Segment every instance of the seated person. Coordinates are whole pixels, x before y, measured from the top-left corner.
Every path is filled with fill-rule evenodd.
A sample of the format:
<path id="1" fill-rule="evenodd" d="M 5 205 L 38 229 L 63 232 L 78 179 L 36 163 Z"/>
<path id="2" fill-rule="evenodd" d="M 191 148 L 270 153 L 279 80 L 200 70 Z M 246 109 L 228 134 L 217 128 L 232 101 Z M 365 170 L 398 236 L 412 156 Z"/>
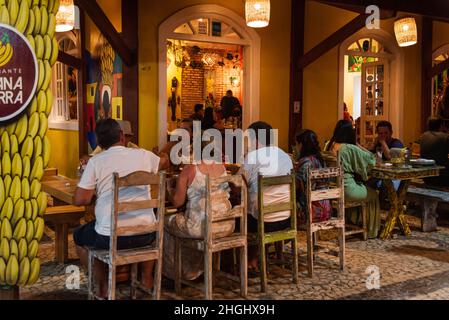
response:
<path id="1" fill-rule="evenodd" d="M 168 141 L 166 145 L 160 150 L 160 152 L 158 147 L 153 148 L 153 153 L 157 154 L 166 155 L 167 155 L 170 160 L 170 167 L 174 167 L 174 165 L 171 161 L 171 154 L 170 156 L 173 147 L 177 145 L 180 141 Z M 185 129 L 190 137 L 190 144 L 192 144 L 193 138 L 193 120 L 190 118 L 185 118 L 180 121 L 178 125 L 178 129 Z"/>
<path id="2" fill-rule="evenodd" d="M 201 128 L 204 132 L 204 130 L 213 129 L 217 129 L 219 130 L 224 128 L 220 121 L 216 121 L 215 119 L 214 112 L 213 108 L 207 108 L 205 112 L 204 118 L 202 121 Z"/>
<path id="3" fill-rule="evenodd" d="M 204 118 L 204 105 L 202 104 L 196 104 L 194 108 L 194 113 L 190 118 L 195 121 L 202 121 Z"/>
<path id="4" fill-rule="evenodd" d="M 90 159 L 82 176 L 74 195 L 74 204 L 78 206 L 85 206 L 90 205 L 96 194 L 95 214 L 96 220 L 80 227 L 75 231 L 73 236 L 82 265 L 87 266 L 88 253 L 85 247 L 92 247 L 96 249 L 109 249 L 110 233 L 113 173 L 117 172 L 122 177 L 137 171 L 144 171 L 155 173 L 166 167 L 167 161 L 146 150 L 126 148 L 124 135 L 117 121 L 109 119 L 99 121 L 96 130 L 98 143 L 104 151 Z M 130 226 L 151 223 L 155 220 L 153 209 L 148 210 L 141 210 L 120 215 L 119 222 L 121 226 Z M 154 239 L 154 234 L 137 235 L 132 234 L 117 238 L 118 250 L 145 246 L 151 244 Z M 120 196 L 120 201 L 141 201 L 150 200 L 150 193 L 148 188 L 131 187 L 122 189 Z M 107 297 L 107 266 L 97 261 L 94 266 L 95 278 L 99 280 L 100 296 Z M 143 263 L 141 276 L 143 282 L 148 288 L 152 287 L 153 280 L 152 276 L 153 262 Z"/>
<path id="5" fill-rule="evenodd" d="M 213 161 L 207 161 L 206 163 L 204 158 L 201 163 L 197 165 L 186 165 L 176 181 L 176 188 L 169 192 L 172 204 L 178 208 L 183 207 L 187 200 L 185 212 L 170 216 L 166 216 L 165 224 L 166 230 L 164 238 L 164 257 L 163 272 L 166 277 L 174 279 L 174 270 L 175 242 L 174 238 L 171 234 L 184 238 L 200 239 L 204 237 L 204 226 L 206 215 L 205 201 L 206 199 L 206 174 L 212 179 L 227 176 L 226 170 L 223 164 L 218 164 Z M 204 265 L 203 252 L 186 248 L 183 248 L 182 261 L 182 277 L 186 280 L 193 280 L 199 277 L 203 272 Z M 229 185 L 226 183 L 215 189 L 211 198 L 212 204 L 212 210 L 214 215 L 221 214 L 225 214 L 231 210 L 231 204 L 229 200 L 229 196 L 230 190 Z M 225 221 L 214 225 L 215 232 L 214 236 L 221 237 L 229 235 L 233 233 L 235 225 L 234 221 Z M 203 143 L 203 150 L 209 143 Z"/>
<path id="6" fill-rule="evenodd" d="M 325 163 L 322 157 L 318 139 L 316 134 L 310 130 L 304 130 L 296 136 L 296 141 L 299 152 L 299 162 L 295 167 L 296 175 L 297 201 L 299 202 L 298 213 L 299 215 L 298 224 L 304 224 L 307 220 L 308 215 L 307 214 L 308 208 L 306 196 L 306 189 L 308 177 L 307 175 L 309 167 L 312 170 L 325 168 Z M 331 204 L 329 200 L 324 200 L 312 203 L 313 209 L 313 222 L 320 222 L 328 220 L 331 216 L 332 210 Z M 316 190 L 320 189 L 320 186 L 315 184 L 311 189 Z"/>
<path id="7" fill-rule="evenodd" d="M 238 173 L 244 176 L 248 186 L 248 232 L 253 233 L 258 233 L 258 178 L 259 174 L 266 176 L 283 176 L 291 174 L 293 168 L 293 164 L 289 155 L 279 148 L 271 144 L 271 134 L 273 130 L 271 126 L 264 122 L 255 122 L 249 128 L 249 130 L 254 130 L 256 138 L 256 150 L 249 152 L 246 156 L 242 167 Z M 289 211 L 270 213 L 264 216 L 265 232 L 273 232 L 283 230 L 289 228 L 291 223 L 290 218 L 291 212 Z M 288 201 L 290 198 L 290 189 L 288 185 L 270 187 L 265 190 L 264 197 L 266 205 Z M 248 267 L 254 269 L 258 269 L 257 246 L 250 246 L 248 249 Z M 262 131 L 265 131 L 266 140 L 259 136 Z"/>
<path id="8" fill-rule="evenodd" d="M 116 120 L 116 121 L 120 126 L 125 138 L 125 146 L 129 148 L 139 148 L 137 145 L 132 142 L 134 135 L 131 128 L 131 124 L 129 121 L 121 120 Z M 96 149 L 90 154 L 90 156 L 94 156 L 102 152 L 103 150 L 99 144 Z"/>
<path id="9" fill-rule="evenodd" d="M 440 166 L 444 166 L 446 169 L 440 171 L 440 176 L 436 177 L 425 178 L 424 180 L 427 184 L 437 186 L 449 186 L 449 161 L 448 157 L 449 151 L 449 134 L 443 132 L 444 128 L 442 119 L 430 119 L 428 123 L 428 131 L 423 134 L 420 139 L 421 158 L 435 160 L 436 164 Z"/>
<path id="10" fill-rule="evenodd" d="M 373 154 L 356 143 L 356 133 L 351 121 L 341 120 L 336 125 L 333 136 L 330 142 L 330 150 L 339 160 L 344 172 L 345 201 L 352 201 L 356 202 L 363 201 L 366 203 L 368 231 L 368 238 L 377 238 L 380 227 L 380 209 L 379 198 L 376 190 L 367 186 L 368 175 L 370 168 L 376 164 L 376 159 Z M 353 224 L 358 224 L 361 219 L 358 210 L 349 209 L 347 212 L 347 221 Z"/>
<path id="11" fill-rule="evenodd" d="M 375 153 L 379 151 L 382 155 L 383 160 L 391 160 L 390 149 L 395 148 L 404 148 L 403 143 L 398 139 L 392 137 L 393 131 L 391 123 L 387 121 L 381 121 L 377 124 L 376 129 L 377 135 L 378 135 L 370 149 L 371 152 Z"/>

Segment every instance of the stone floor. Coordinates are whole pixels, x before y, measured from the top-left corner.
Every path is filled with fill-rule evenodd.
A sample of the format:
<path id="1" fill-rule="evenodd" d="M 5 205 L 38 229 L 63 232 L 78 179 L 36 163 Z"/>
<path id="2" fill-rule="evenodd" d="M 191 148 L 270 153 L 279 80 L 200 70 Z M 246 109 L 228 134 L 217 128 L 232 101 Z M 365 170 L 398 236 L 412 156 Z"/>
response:
<path id="1" fill-rule="evenodd" d="M 291 282 L 289 270 L 274 265 L 269 267 L 269 286 L 266 294 L 261 294 L 257 277 L 249 280 L 249 293 L 247 299 L 251 300 L 270 299 L 300 300 L 379 299 L 449 299 L 449 226 L 442 226 L 436 233 L 422 233 L 414 228 L 412 236 L 408 238 L 398 235 L 387 241 L 377 240 L 362 241 L 355 238 L 347 241 L 346 250 L 346 270 L 342 273 L 337 266 L 338 258 L 320 252 L 315 267 L 315 275 L 313 279 L 308 278 L 305 266 L 305 236 L 302 232 L 298 236 L 300 247 L 300 275 L 298 287 Z M 33 286 L 21 289 L 21 299 L 81 300 L 87 298 L 87 283 L 85 275 L 81 268 L 80 277 L 80 288 L 71 290 L 66 288 L 66 283 L 70 279 L 70 265 L 78 266 L 73 241 L 70 241 L 70 258 L 73 259 L 70 264 L 64 265 L 53 262 L 53 232 L 47 228 L 46 233 L 47 239 L 41 243 L 40 254 L 42 264 L 40 280 Z M 215 280 L 214 299 L 239 299 L 239 284 L 219 277 Z M 182 297 L 175 296 L 172 282 L 163 279 L 162 299 L 202 299 L 202 294 L 197 289 L 184 288 Z M 119 298 L 126 298 L 128 291 L 127 285 L 119 285 Z M 335 240 L 329 239 L 322 243 L 328 247 L 335 247 Z M 411 222 L 417 224 L 411 217 Z M 375 270 L 379 271 L 377 278 Z M 377 283 L 380 289 L 375 289 Z"/>

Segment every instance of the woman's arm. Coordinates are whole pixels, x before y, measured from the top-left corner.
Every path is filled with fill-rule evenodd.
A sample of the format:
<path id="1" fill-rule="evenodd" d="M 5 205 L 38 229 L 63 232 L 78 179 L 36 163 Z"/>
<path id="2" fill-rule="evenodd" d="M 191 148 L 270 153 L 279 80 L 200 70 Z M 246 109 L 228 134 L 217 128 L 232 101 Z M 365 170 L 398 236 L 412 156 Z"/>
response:
<path id="1" fill-rule="evenodd" d="M 193 180 L 192 175 L 194 178 L 195 172 L 195 167 L 191 165 L 187 165 L 183 170 L 179 176 L 176 183 L 176 187 L 174 192 L 170 199 L 173 205 L 177 208 L 182 207 L 186 200 L 187 194 L 187 190 L 189 185 Z"/>

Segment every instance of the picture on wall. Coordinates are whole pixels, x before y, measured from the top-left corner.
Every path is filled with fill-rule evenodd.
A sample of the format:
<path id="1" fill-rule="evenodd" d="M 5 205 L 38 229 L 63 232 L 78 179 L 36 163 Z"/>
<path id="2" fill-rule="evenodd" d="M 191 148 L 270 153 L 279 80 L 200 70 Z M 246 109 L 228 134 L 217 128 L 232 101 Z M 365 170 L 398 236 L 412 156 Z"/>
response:
<path id="1" fill-rule="evenodd" d="M 122 61 L 119 55 L 113 49 L 104 36 L 100 35 L 94 53 L 86 52 L 87 62 L 87 86 L 86 90 L 87 98 L 88 138 L 91 149 L 96 149 L 95 133 L 95 125 L 101 119 L 113 118 L 114 119 L 123 119 L 122 88 Z"/>

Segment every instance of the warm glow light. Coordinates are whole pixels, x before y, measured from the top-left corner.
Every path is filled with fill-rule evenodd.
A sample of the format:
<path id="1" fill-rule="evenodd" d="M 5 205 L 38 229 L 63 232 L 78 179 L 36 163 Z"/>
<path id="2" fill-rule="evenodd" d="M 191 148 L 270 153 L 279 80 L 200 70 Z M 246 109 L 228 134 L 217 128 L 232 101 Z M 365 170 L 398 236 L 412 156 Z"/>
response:
<path id="1" fill-rule="evenodd" d="M 250 27 L 259 28 L 265 27 L 269 25 L 270 17 L 270 0 L 246 0 L 245 6 L 246 18 L 247 25 Z"/>
<path id="2" fill-rule="evenodd" d="M 394 27 L 396 37 L 399 47 L 405 47 L 413 45 L 417 43 L 418 37 L 417 31 L 417 27 L 415 19 L 411 17 L 407 17 L 396 21 Z"/>
<path id="3" fill-rule="evenodd" d="M 56 16 L 56 32 L 66 32 L 74 29 L 75 23 L 75 9 L 74 5 L 73 0 L 61 0 L 60 3 L 60 7 L 58 12 Z"/>

